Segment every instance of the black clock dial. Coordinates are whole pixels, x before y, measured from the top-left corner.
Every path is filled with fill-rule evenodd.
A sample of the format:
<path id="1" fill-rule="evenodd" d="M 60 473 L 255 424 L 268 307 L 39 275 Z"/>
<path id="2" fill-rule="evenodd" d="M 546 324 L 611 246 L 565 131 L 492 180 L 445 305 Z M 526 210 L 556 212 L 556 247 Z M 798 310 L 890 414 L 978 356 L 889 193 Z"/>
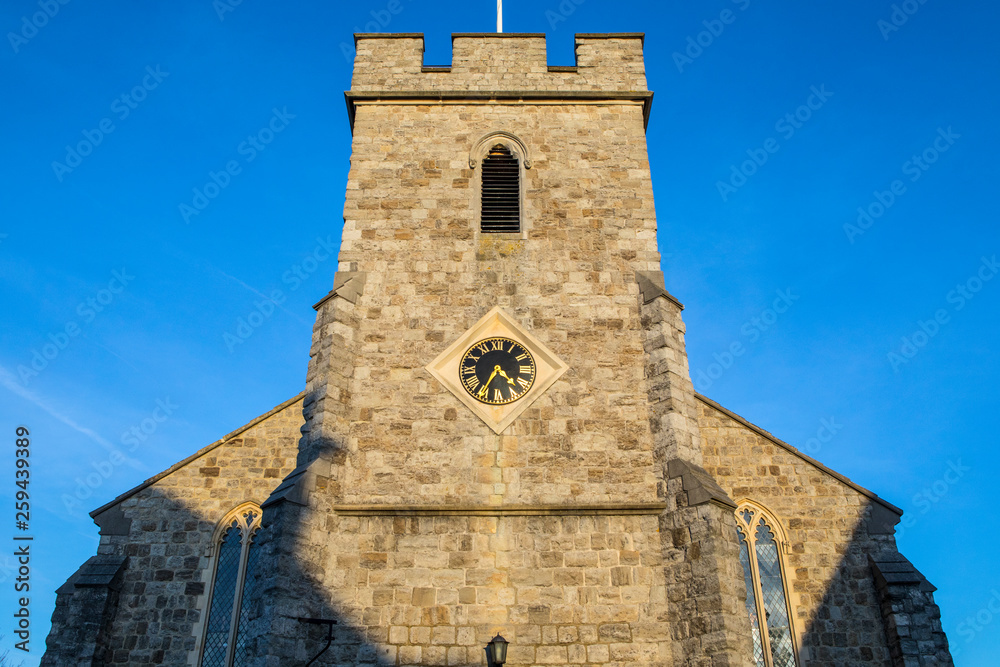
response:
<path id="1" fill-rule="evenodd" d="M 533 357 L 525 347 L 513 340 L 501 337 L 493 337 L 477 342 L 463 355 L 459 370 L 461 381 L 467 392 L 478 401 L 493 405 L 502 405 L 518 400 L 531 388 L 535 379 L 536 369 Z"/>

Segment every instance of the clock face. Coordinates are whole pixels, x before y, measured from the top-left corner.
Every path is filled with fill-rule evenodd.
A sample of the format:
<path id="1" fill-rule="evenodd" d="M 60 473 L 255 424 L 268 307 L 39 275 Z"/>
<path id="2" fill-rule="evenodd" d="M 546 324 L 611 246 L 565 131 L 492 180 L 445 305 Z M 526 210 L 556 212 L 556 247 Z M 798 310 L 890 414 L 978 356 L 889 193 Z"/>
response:
<path id="1" fill-rule="evenodd" d="M 536 371 L 535 362 L 530 352 L 518 342 L 505 337 L 492 337 L 477 342 L 462 357 L 459 371 L 462 384 L 466 391 L 478 401 L 492 405 L 501 405 L 511 403 L 522 397 L 531 387 L 534 382 Z"/>

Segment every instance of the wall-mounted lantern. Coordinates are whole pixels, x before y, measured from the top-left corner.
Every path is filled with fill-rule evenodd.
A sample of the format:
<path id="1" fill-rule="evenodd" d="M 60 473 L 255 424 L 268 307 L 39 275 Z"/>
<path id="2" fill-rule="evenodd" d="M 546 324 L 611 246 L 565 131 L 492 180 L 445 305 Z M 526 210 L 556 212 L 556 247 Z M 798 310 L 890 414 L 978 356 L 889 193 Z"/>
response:
<path id="1" fill-rule="evenodd" d="M 505 664 L 508 644 L 508 642 L 498 633 L 487 645 L 485 649 L 487 656 L 488 664 L 492 667 L 500 667 Z"/>

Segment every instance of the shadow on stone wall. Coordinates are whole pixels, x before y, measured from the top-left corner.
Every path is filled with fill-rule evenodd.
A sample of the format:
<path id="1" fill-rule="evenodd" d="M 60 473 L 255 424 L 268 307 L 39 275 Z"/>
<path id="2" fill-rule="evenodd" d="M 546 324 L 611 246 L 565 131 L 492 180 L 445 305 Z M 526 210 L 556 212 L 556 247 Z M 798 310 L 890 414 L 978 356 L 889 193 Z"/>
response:
<path id="1" fill-rule="evenodd" d="M 808 545 L 791 545 L 792 554 L 785 556 L 789 564 L 787 572 L 793 592 L 821 600 L 815 618 L 798 620 L 806 625 L 800 648 L 801 664 L 820 666 L 869 665 L 953 665 L 947 640 L 941 626 L 939 609 L 933 602 L 934 587 L 898 552 L 892 532 L 900 517 L 873 502 L 869 502 L 862 519 L 854 528 L 851 540 L 840 556 L 833 579 L 825 587 L 810 578 L 808 568 L 794 569 L 795 551 L 808 549 Z"/>
<path id="2" fill-rule="evenodd" d="M 124 517 L 105 532 L 97 561 L 91 559 L 60 589 L 43 665 L 185 665 L 201 648 L 195 636 L 206 612 L 208 583 L 215 561 L 204 557 L 221 517 L 202 516 L 180 499 L 170 498 L 153 485 L 126 502 Z M 346 611 L 333 602 L 323 565 L 331 561 L 322 537 L 335 486 L 337 446 L 315 447 L 316 457 L 289 474 L 265 504 L 264 526 L 258 537 L 262 556 L 253 577 L 253 594 L 245 601 L 250 614 L 250 666 L 305 665 L 325 648 L 327 628 L 304 622 L 300 618 L 335 620 L 334 641 L 313 665 L 486 664 L 482 644 L 465 646 L 466 659 L 456 662 L 448 654 L 449 644 L 391 635 L 378 616 L 384 606 L 404 607 L 391 599 L 373 599 Z M 798 594 L 822 599 L 817 617 L 798 621 L 806 624 L 801 648 L 802 665 L 952 665 L 931 585 L 897 551 L 884 512 L 874 505 L 854 529 L 851 543 L 839 557 L 834 577 L 826 587 L 810 579 L 808 569 L 795 570 L 794 551 L 810 545 L 794 545 L 787 556 L 789 587 Z M 385 570 L 386 564 L 375 561 L 366 564 L 359 553 L 360 569 Z M 434 607 L 428 607 L 422 624 L 434 625 Z M 306 511 L 311 498 L 320 511 Z M 702 657 L 686 656 L 692 665 Z"/>
<path id="3" fill-rule="evenodd" d="M 43 666 L 62 667 L 69 665 L 187 665 L 193 652 L 200 654 L 202 641 L 195 634 L 207 619 L 208 588 L 216 558 L 203 558 L 221 518 L 203 516 L 151 486 L 140 494 L 141 507 L 157 506 L 157 520 L 133 521 L 129 535 L 104 535 L 99 555 L 88 560 L 58 591 Z M 300 617 L 336 620 L 335 640 L 316 665 L 348 664 L 391 665 L 396 661 L 379 659 L 374 641 L 387 641 L 388 637 L 372 637 L 365 628 L 356 628 L 327 601 L 316 579 L 294 558 L 283 562 L 277 573 L 262 559 L 256 574 L 260 586 L 270 590 L 287 580 L 294 581 L 294 616 L 272 619 L 287 641 L 274 643 L 267 648 L 280 650 L 283 644 L 293 643 L 294 660 L 254 660 L 253 664 L 305 664 L 326 646 L 327 628 L 296 620 Z M 260 608 L 261 600 L 250 599 L 251 608 Z"/>
<path id="4" fill-rule="evenodd" d="M 331 665 L 397 665 L 396 649 L 386 649 L 389 639 L 389 629 L 374 625 L 362 614 L 362 625 L 354 625 L 357 619 L 339 609 L 322 580 L 329 555 L 323 540 L 315 537 L 326 532 L 327 511 L 320 509 L 341 494 L 337 470 L 347 457 L 343 447 L 331 439 L 323 438 L 300 448 L 297 468 L 284 478 L 263 505 L 262 527 L 257 537 L 261 552 L 258 566 L 253 574 L 253 593 L 247 602 L 250 619 L 248 665 L 255 667 L 287 665 L 289 656 L 294 656 L 294 664 Z M 332 641 L 328 643 L 328 626 L 301 620 L 335 621 Z M 308 436 L 303 426 L 303 441 Z"/>

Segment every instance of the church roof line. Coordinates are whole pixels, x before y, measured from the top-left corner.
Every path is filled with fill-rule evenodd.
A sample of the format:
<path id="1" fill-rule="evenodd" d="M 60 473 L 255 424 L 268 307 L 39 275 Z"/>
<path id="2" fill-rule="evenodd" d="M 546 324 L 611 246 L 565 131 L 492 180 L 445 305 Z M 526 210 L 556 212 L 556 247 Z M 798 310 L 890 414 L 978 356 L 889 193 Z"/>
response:
<path id="1" fill-rule="evenodd" d="M 723 413 L 779 447 L 800 458 L 870 499 L 896 514 L 902 516 L 903 510 L 883 499 L 875 493 L 856 483 L 847 477 L 835 471 L 760 427 L 752 423 L 716 402 L 696 392 L 695 396 L 705 404 Z"/>
<path id="2" fill-rule="evenodd" d="M 90 512 L 90 516 L 94 518 L 194 461 L 243 433 L 259 423 L 290 406 L 303 398 L 306 392 L 303 391 L 212 443 L 204 447 L 166 469 L 118 496 L 109 502 Z M 716 402 L 696 392 L 696 397 L 705 404 L 721 412 L 781 448 L 798 457 L 870 499 L 899 515 L 903 515 L 903 510 L 885 500 L 873 492 L 832 469 Z"/>
<path id="3" fill-rule="evenodd" d="M 97 516 L 114 507 L 127 499 L 152 485 L 220 446 L 242 434 L 254 426 L 292 405 L 303 398 L 307 392 L 303 391 L 292 398 L 287 400 L 265 413 L 259 416 L 216 441 L 204 447 L 163 471 L 151 477 L 129 490 L 121 494 L 111 501 L 90 512 L 90 516 L 96 520 Z"/>

